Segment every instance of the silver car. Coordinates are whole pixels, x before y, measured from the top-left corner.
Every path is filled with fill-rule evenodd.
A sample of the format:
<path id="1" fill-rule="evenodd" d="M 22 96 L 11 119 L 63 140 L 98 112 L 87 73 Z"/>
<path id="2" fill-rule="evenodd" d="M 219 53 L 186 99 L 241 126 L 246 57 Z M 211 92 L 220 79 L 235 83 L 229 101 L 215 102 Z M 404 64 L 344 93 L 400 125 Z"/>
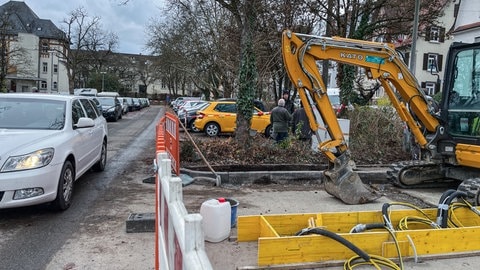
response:
<path id="1" fill-rule="evenodd" d="M 106 163 L 108 127 L 105 119 L 91 98 L 84 96 L 75 96 L 40 94 L 0 94 L 0 209 L 20 207 L 48 203 L 56 210 L 65 210 L 71 205 L 74 183 L 85 173 L 92 168 L 98 171 L 104 171 Z"/>

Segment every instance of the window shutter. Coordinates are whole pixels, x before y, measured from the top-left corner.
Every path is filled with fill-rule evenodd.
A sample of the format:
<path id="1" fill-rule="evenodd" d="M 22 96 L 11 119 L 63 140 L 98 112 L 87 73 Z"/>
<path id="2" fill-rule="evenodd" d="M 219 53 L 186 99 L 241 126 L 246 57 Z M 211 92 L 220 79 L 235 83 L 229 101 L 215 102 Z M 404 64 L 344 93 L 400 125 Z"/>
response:
<path id="1" fill-rule="evenodd" d="M 440 92 L 440 85 L 442 84 L 438 83 L 435 83 L 435 94 L 439 92 Z"/>
<path id="2" fill-rule="evenodd" d="M 442 44 L 445 40 L 445 28 L 443 27 L 441 27 L 439 33 L 439 42 L 442 42 Z"/>
<path id="3" fill-rule="evenodd" d="M 425 53 L 423 57 L 423 65 L 422 70 L 428 70 L 427 66 L 428 64 L 428 54 Z"/>
<path id="4" fill-rule="evenodd" d="M 443 55 L 439 54 L 437 57 L 438 61 L 438 71 L 442 71 L 443 61 Z"/>
<path id="5" fill-rule="evenodd" d="M 421 82 L 421 88 L 424 89 L 426 88 L 426 83 L 425 82 Z"/>
<path id="6" fill-rule="evenodd" d="M 406 54 L 405 52 L 404 59 L 405 63 L 408 67 L 410 58 L 410 54 L 408 51 Z"/>
<path id="7" fill-rule="evenodd" d="M 429 25 L 426 29 L 425 35 L 425 39 L 426 41 L 430 41 L 431 29 L 431 28 Z"/>

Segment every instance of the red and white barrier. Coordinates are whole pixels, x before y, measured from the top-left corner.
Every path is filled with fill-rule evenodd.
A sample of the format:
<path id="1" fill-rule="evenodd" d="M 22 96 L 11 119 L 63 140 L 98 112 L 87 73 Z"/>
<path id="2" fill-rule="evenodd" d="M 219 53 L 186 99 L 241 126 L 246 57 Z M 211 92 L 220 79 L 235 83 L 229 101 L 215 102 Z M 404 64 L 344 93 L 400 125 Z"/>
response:
<path id="1" fill-rule="evenodd" d="M 157 170 L 156 193 L 157 206 L 156 213 L 156 269 L 191 270 L 208 270 L 213 269 L 205 251 L 204 237 L 201 224 L 203 217 L 199 214 L 188 214 L 183 201 L 182 182 L 179 177 L 172 177 L 171 170 L 171 162 L 166 152 L 159 152 L 155 161 Z"/>

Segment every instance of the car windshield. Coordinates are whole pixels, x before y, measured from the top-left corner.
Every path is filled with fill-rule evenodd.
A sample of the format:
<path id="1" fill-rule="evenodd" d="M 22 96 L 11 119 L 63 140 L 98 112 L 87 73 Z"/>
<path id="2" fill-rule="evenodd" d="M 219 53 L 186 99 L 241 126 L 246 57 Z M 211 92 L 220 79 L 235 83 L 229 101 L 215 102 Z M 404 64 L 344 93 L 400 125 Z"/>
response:
<path id="1" fill-rule="evenodd" d="M 106 97 L 97 97 L 99 101 L 102 104 L 100 105 L 111 106 L 115 106 L 115 100 L 114 98 Z"/>
<path id="2" fill-rule="evenodd" d="M 65 121 L 65 102 L 63 101 L 36 99 L 17 98 L 13 99 L 2 99 L 0 96 L 0 129 L 35 129 L 58 130 L 64 129 Z"/>

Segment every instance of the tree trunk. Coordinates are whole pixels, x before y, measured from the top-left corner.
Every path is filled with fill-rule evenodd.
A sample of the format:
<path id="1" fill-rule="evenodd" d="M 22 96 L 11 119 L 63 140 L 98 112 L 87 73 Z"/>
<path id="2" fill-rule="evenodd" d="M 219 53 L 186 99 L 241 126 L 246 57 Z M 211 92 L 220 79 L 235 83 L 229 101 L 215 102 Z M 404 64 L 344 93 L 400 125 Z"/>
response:
<path id="1" fill-rule="evenodd" d="M 255 0 L 246 0 L 245 5 L 244 20 L 241 40 L 242 56 L 239 83 L 239 93 L 237 101 L 237 117 L 236 124 L 237 128 L 235 136 L 238 143 L 244 147 L 244 150 L 247 150 L 250 144 L 250 128 L 252 116 L 254 94 L 255 92 L 257 81 L 257 76 L 256 57 L 253 48 L 253 39 L 254 27 L 256 23 Z"/>

